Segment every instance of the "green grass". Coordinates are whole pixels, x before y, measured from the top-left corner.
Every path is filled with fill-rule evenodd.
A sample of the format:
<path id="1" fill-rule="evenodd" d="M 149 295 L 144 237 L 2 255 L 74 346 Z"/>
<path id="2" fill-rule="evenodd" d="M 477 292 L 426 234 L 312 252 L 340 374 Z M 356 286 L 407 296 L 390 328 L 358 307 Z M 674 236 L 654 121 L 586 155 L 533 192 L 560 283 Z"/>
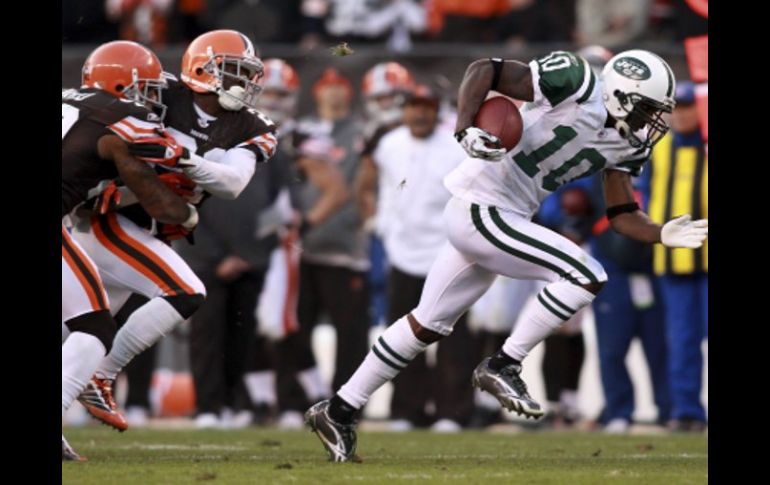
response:
<path id="1" fill-rule="evenodd" d="M 573 484 L 618 483 L 706 484 L 708 480 L 707 438 L 703 436 L 611 436 L 581 433 L 541 433 L 499 434 L 468 432 L 455 435 L 438 435 L 425 432 L 413 432 L 401 434 L 365 432 L 359 435 L 359 450 L 363 463 L 329 464 L 319 441 L 309 432 L 289 432 L 266 429 L 234 431 L 156 430 L 131 430 L 123 434 L 104 428 L 64 429 L 69 442 L 76 450 L 90 459 L 84 463 L 62 462 L 62 484 L 146 484 L 209 483 L 214 484 L 265 483 L 470 483 Z"/>

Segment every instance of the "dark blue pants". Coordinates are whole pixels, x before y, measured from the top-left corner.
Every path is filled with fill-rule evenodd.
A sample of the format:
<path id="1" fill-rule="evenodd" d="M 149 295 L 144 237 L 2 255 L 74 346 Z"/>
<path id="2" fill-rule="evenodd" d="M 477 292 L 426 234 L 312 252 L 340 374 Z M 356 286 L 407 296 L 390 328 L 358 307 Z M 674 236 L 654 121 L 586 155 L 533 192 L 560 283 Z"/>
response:
<path id="1" fill-rule="evenodd" d="M 668 347 L 673 419 L 692 419 L 706 421 L 706 414 L 700 399 L 702 387 L 703 358 L 701 348 L 702 340 L 708 336 L 708 274 L 699 275 L 665 276 L 660 278 L 661 289 L 666 306 L 666 334 Z"/>
<path id="2" fill-rule="evenodd" d="M 612 419 L 621 418 L 631 421 L 634 408 L 634 389 L 625 362 L 630 345 L 634 337 L 639 337 L 649 368 L 654 396 L 654 401 L 658 409 L 658 421 L 662 423 L 668 420 L 670 411 L 669 382 L 667 373 L 665 328 L 661 300 L 655 279 L 651 277 L 656 304 L 642 310 L 636 308 L 631 299 L 629 280 L 629 274 L 621 272 L 610 272 L 608 284 L 600 291 L 593 303 L 596 325 L 602 385 L 605 398 L 605 407 L 600 420 L 605 423 Z"/>

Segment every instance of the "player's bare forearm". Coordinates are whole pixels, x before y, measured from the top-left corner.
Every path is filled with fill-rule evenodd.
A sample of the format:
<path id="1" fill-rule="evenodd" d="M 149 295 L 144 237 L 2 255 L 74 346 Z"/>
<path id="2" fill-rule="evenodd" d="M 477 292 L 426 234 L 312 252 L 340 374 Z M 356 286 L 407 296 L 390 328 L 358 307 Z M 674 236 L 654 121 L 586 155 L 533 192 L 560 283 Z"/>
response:
<path id="1" fill-rule="evenodd" d="M 190 217 L 190 209 L 185 200 L 178 196 L 161 182 L 151 167 L 131 156 L 125 143 L 114 135 L 101 137 L 98 145 L 100 154 L 103 158 L 113 160 L 121 179 L 125 184 L 135 195 L 139 202 L 151 217 L 163 223 L 178 224 L 185 222 Z"/>
<path id="2" fill-rule="evenodd" d="M 490 59 L 479 59 L 470 64 L 466 71 L 458 93 L 458 114 L 455 132 L 460 131 L 472 125 L 476 114 L 491 88 L 494 76 L 494 70 Z M 503 62 L 496 91 L 507 96 L 524 101 L 532 101 L 534 97 L 531 72 L 528 65 L 519 61 L 507 60 Z"/>
<path id="3" fill-rule="evenodd" d="M 378 174 L 378 169 L 370 155 L 365 155 L 362 159 L 356 178 L 354 185 L 354 196 L 362 220 L 366 220 L 375 215 L 376 209 L 376 190 Z"/>
<path id="4" fill-rule="evenodd" d="M 325 162 L 314 160 L 304 159 L 301 165 L 311 183 L 313 184 L 320 190 L 321 194 L 317 202 L 305 215 L 305 219 L 312 225 L 316 225 L 321 223 L 336 212 L 342 205 L 350 199 L 350 192 L 347 188 L 342 174 L 333 166 Z"/>
<path id="5" fill-rule="evenodd" d="M 635 240 L 650 243 L 656 243 L 661 241 L 661 226 L 653 221 L 642 211 L 638 209 L 632 212 L 624 212 L 614 216 L 610 220 L 611 226 L 616 232 Z M 604 174 L 604 194 L 607 208 L 619 207 L 635 203 L 633 187 L 630 174 L 615 170 L 606 170 Z"/>

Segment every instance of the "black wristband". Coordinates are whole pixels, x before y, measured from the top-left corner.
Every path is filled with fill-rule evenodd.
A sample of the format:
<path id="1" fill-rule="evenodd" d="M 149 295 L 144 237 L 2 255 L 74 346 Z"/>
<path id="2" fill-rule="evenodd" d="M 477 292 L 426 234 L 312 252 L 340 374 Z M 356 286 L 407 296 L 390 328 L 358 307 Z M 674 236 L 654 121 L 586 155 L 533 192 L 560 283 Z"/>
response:
<path id="1" fill-rule="evenodd" d="M 304 215 L 303 215 L 301 219 L 300 225 L 298 229 L 300 236 L 304 236 L 305 233 L 313 227 L 313 226 L 307 219 Z"/>
<path id="2" fill-rule="evenodd" d="M 491 90 L 497 91 L 497 87 L 499 82 L 503 65 L 503 60 L 500 58 L 489 58 L 490 62 L 492 63 L 493 69 L 493 78 L 491 86 Z"/>
<path id="3" fill-rule="evenodd" d="M 621 214 L 626 213 L 634 212 L 640 209 L 638 203 L 634 202 L 635 203 L 622 204 L 607 208 L 606 213 L 609 220 Z"/>

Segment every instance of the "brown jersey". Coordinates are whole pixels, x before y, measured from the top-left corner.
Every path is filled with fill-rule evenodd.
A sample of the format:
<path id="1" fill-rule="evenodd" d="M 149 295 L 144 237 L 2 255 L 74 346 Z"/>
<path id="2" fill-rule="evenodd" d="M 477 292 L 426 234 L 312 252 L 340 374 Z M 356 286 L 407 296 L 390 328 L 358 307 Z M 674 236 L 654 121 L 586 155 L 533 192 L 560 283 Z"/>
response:
<path id="1" fill-rule="evenodd" d="M 163 93 L 163 99 L 167 106 L 164 124 L 171 135 L 185 146 L 204 158 L 213 150 L 226 150 L 237 147 L 249 149 L 255 153 L 257 162 L 267 161 L 274 154 L 277 143 L 275 124 L 268 118 L 256 110 L 244 109 L 222 113 L 212 120 L 200 116 L 194 105 L 193 92 L 184 84 L 175 80 L 168 80 L 169 87 Z"/>
<path id="2" fill-rule="evenodd" d="M 238 111 L 229 111 L 219 114 L 214 120 L 209 117 L 202 117 L 195 107 L 193 93 L 186 85 L 172 78 L 167 78 L 168 88 L 163 91 L 163 101 L 167 108 L 164 120 L 164 129 L 178 142 L 192 152 L 209 160 L 217 161 L 225 151 L 234 148 L 244 148 L 254 152 L 257 162 L 265 162 L 273 156 L 277 147 L 276 126 L 271 120 L 257 111 L 245 108 Z M 152 227 L 152 220 L 141 206 L 135 205 L 118 210 L 121 214 L 134 222 L 141 227 L 148 228 Z M 171 169 L 159 166 L 155 169 L 161 173 Z"/>
<path id="3" fill-rule="evenodd" d="M 104 91 L 90 88 L 62 90 L 62 217 L 72 211 L 77 205 L 96 194 L 101 182 L 113 180 L 119 176 L 114 162 L 100 158 L 97 147 L 99 139 L 105 135 L 117 135 L 129 143 L 141 137 L 153 136 L 160 127 L 158 116 L 148 109 L 134 102 L 118 98 Z"/>

